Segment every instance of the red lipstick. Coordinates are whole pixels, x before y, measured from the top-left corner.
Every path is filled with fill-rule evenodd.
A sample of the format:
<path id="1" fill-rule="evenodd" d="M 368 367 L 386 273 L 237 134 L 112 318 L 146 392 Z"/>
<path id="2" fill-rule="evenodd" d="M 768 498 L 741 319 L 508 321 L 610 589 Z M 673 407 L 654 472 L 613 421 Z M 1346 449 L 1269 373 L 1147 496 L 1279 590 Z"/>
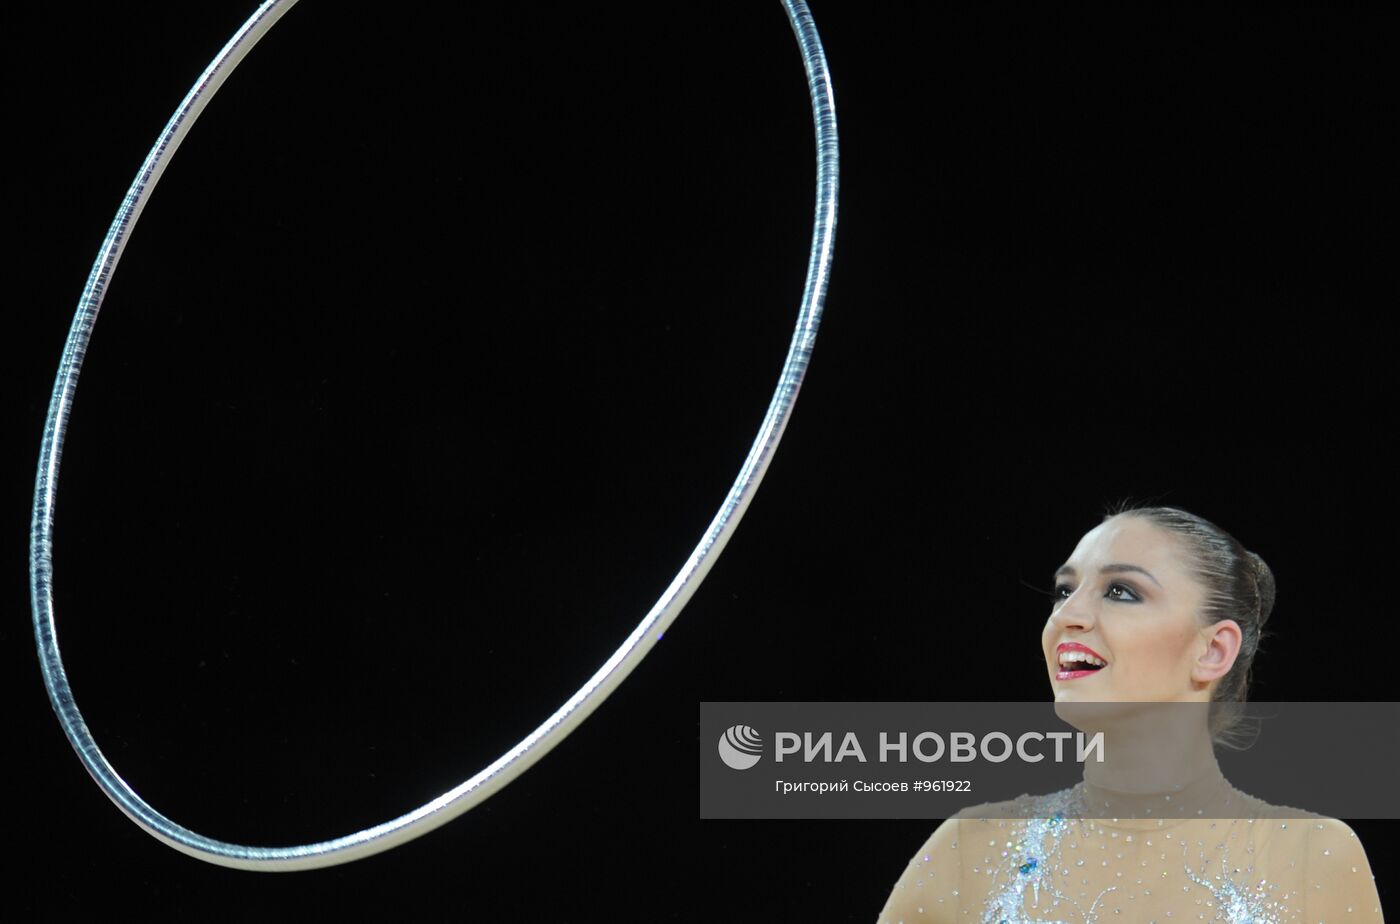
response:
<path id="1" fill-rule="evenodd" d="M 1096 674 L 1108 666 L 1108 661 L 1091 648 L 1078 642 L 1066 642 L 1060 644 L 1055 651 L 1060 665 L 1054 677 L 1058 680 L 1072 680 Z M 1070 652 L 1082 652 L 1085 658 L 1068 659 L 1063 656 Z M 1074 666 L 1081 663 L 1086 665 L 1082 670 Z"/>

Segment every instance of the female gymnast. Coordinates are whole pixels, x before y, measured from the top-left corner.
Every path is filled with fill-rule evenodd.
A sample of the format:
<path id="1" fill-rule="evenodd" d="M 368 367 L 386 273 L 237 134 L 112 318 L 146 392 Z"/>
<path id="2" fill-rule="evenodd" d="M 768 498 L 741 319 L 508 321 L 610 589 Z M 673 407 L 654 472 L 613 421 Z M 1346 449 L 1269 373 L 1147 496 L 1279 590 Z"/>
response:
<path id="1" fill-rule="evenodd" d="M 1221 774 L 1213 748 L 1238 734 L 1239 716 L 1219 704 L 1244 703 L 1262 628 L 1273 607 L 1276 581 L 1263 560 L 1213 523 L 1178 508 L 1120 506 L 1085 536 L 1057 574 L 1054 601 L 1040 640 L 1058 714 L 1072 724 L 1106 732 L 1105 762 L 1085 761 L 1085 779 L 1070 789 L 969 808 L 941 824 L 907 864 L 878 917 L 879 924 L 1066 922 L 1253 922 L 1381 922 L 1382 914 L 1373 875 L 1359 839 L 1343 821 L 1293 809 L 1283 810 L 1236 790 Z"/>

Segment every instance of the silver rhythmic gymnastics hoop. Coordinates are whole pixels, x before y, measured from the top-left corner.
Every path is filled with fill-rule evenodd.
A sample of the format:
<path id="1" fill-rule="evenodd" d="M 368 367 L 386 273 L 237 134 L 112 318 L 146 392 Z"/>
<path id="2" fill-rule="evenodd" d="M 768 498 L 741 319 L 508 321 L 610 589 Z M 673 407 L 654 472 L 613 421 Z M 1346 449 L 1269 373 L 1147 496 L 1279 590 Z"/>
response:
<path id="1" fill-rule="evenodd" d="M 837 210 L 838 150 L 833 94 L 823 49 L 812 17 L 804 0 L 781 0 L 799 44 L 807 77 L 815 126 L 817 159 L 816 208 L 807 276 L 793 338 L 768 410 L 740 471 L 708 529 L 670 585 L 630 635 L 584 685 L 536 729 L 476 775 L 437 798 L 397 818 L 340 838 L 300 846 L 254 847 L 215 840 L 178 825 L 145 802 L 114 770 L 95 742 L 75 702 L 59 651 L 52 588 L 53 528 L 61 451 L 82 364 L 105 291 L 133 228 L 164 169 L 203 108 L 241 60 L 297 0 L 266 0 L 230 39 L 197 80 L 163 130 L 132 183 L 103 242 L 79 302 L 61 358 L 43 433 L 31 524 L 30 585 L 35 634 L 44 681 L 55 712 L 69 740 L 97 784 L 136 825 L 173 848 L 213 864 L 260 871 L 294 871 L 337 865 L 377 854 L 414 839 L 458 817 L 497 792 L 563 740 L 632 672 L 692 597 L 733 533 L 768 467 L 794 405 L 814 347 L 829 278 Z"/>

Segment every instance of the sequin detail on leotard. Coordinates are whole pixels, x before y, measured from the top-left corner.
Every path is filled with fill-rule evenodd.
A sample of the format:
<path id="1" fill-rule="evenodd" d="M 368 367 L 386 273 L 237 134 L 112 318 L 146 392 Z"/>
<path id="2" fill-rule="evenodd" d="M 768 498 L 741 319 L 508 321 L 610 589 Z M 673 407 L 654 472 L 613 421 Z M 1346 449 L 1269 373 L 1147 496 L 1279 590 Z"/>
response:
<path id="1" fill-rule="evenodd" d="M 1269 817 L 1277 808 L 1231 789 L 1241 818 L 1084 819 L 1081 786 L 1042 796 L 1028 796 L 959 814 L 941 840 L 932 839 L 912 861 L 888 900 L 879 924 L 912 924 L 953 921 L 986 924 L 1221 924 L 1315 924 L 1318 918 L 1371 924 L 1382 920 L 1371 872 L 1354 831 L 1324 818 Z"/>
<path id="2" fill-rule="evenodd" d="M 1153 840 L 1154 830 L 1164 840 L 1170 840 L 1166 821 L 1161 828 L 1126 832 L 1106 830 L 1072 816 L 1081 812 L 1078 786 L 1034 799 L 1030 818 L 1007 823 L 1008 837 L 991 872 L 993 883 L 981 920 L 992 924 L 1091 924 L 1113 915 L 1122 921 L 1123 905 L 1138 901 L 1141 890 L 1150 898 L 1149 877 L 1134 874 L 1130 883 L 1121 883 L 1122 871 L 1118 871 L 1114 883 L 1090 892 L 1089 900 L 1069 894 L 1060 880 L 1074 875 L 1074 865 L 1089 862 L 1084 858 L 1066 856 L 1100 833 L 1126 845 Z M 1192 898 L 1201 899 L 1200 905 L 1213 912 L 1205 920 L 1244 924 L 1281 924 L 1293 915 L 1270 896 L 1266 881 L 1247 888 L 1226 876 L 1226 870 L 1241 871 L 1229 863 L 1228 832 L 1219 845 L 1219 859 L 1203 854 L 1195 868 L 1182 857 L 1181 872 L 1202 894 L 1188 897 L 1189 907 L 1198 907 Z M 1164 866 L 1171 864 L 1173 851 L 1160 851 L 1157 860 Z M 1229 820 L 1214 823 L 1227 826 L 1227 832 L 1245 821 Z M 1049 907 L 1047 917 L 1026 909 L 1028 901 L 1034 910 Z M 1125 861 L 1126 851 L 1116 850 L 1112 859 Z M 1127 898 L 1129 885 L 1140 887 Z M 1245 865 L 1247 875 L 1254 867 Z"/>

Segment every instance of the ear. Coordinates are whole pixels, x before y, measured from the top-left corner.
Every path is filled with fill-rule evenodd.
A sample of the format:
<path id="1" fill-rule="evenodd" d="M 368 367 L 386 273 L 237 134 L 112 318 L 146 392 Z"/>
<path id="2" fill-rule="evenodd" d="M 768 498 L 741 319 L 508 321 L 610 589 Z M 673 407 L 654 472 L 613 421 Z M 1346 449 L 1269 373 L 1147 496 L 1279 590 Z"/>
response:
<path id="1" fill-rule="evenodd" d="M 1205 647 L 1193 665 L 1192 680 L 1208 684 L 1226 675 L 1234 665 L 1242 643 L 1242 631 L 1236 620 L 1226 619 L 1205 627 L 1202 631 L 1202 637 Z"/>

